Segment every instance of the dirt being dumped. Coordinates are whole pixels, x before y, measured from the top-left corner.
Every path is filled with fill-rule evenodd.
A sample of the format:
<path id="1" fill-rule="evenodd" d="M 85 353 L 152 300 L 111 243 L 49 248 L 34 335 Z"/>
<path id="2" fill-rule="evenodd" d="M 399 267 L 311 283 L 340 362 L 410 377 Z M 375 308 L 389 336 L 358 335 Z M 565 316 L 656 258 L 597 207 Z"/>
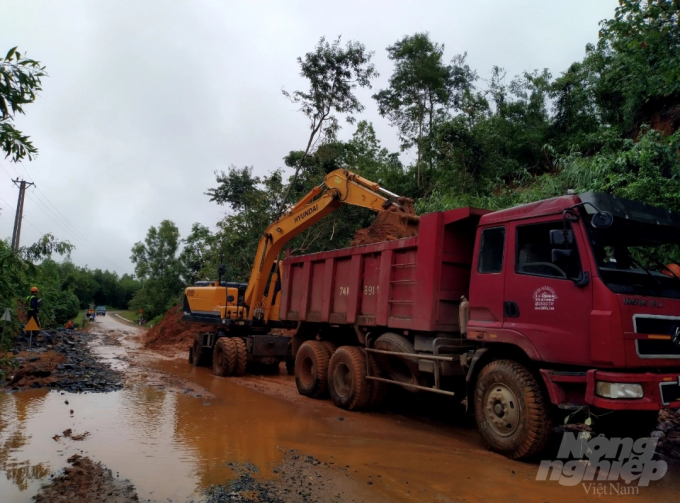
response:
<path id="1" fill-rule="evenodd" d="M 182 315 L 182 307 L 178 305 L 169 309 L 164 316 L 161 321 L 147 332 L 145 338 L 145 347 L 153 349 L 186 350 L 193 342 L 194 338 L 197 333 L 205 332 L 214 330 L 214 326 L 193 323 L 189 323 L 181 321 Z"/>
<path id="2" fill-rule="evenodd" d="M 395 202 L 386 209 L 379 212 L 375 219 L 369 227 L 358 230 L 355 234 L 350 246 L 360 246 L 374 243 L 410 237 L 417 236 L 418 232 L 419 218 L 416 214 L 413 204 L 413 200 L 405 197 L 398 197 Z"/>
<path id="3" fill-rule="evenodd" d="M 64 469 L 63 474 L 55 478 L 50 484 L 43 486 L 35 498 L 35 503 L 90 503 L 94 502 L 121 503 L 137 502 L 138 498 L 134 486 L 127 481 L 118 480 L 113 476 L 112 471 L 86 457 L 82 457 L 78 455 L 74 455 L 67 460 L 72 465 Z"/>

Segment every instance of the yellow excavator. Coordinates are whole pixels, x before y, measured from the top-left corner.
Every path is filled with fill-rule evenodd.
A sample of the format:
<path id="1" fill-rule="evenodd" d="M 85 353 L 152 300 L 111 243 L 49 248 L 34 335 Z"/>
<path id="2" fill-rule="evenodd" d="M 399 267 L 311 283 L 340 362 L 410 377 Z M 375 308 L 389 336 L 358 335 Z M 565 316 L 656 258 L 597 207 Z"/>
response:
<path id="1" fill-rule="evenodd" d="M 339 169 L 329 173 L 321 184 L 315 187 L 276 221 L 268 226 L 259 242 L 249 282 L 241 283 L 222 281 L 225 270 L 224 264 L 219 267 L 219 280 L 198 282 L 185 289 L 182 321 L 213 325 L 215 329 L 197 335 L 189 353 L 189 362 L 197 366 L 212 364 L 215 375 L 244 375 L 247 362 L 257 362 L 264 365 L 277 365 L 289 355 L 289 337 L 272 334 L 272 330 L 279 328 L 294 328 L 279 320 L 280 283 L 281 273 L 280 262 L 276 260 L 286 243 L 343 205 L 361 206 L 378 212 L 380 222 L 400 229 L 400 237 L 417 236 L 419 218 L 415 213 L 412 201 L 385 190 L 377 184 L 345 169 Z"/>

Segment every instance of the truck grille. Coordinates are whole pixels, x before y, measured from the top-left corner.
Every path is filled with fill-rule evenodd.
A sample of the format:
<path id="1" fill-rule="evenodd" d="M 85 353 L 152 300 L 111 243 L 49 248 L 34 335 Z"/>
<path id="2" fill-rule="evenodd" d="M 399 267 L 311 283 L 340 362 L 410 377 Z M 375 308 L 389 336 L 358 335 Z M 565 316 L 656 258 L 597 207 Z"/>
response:
<path id="1" fill-rule="evenodd" d="M 667 335 L 672 337 L 680 326 L 680 318 L 667 316 L 646 316 L 635 315 L 633 318 L 635 332 L 650 335 Z M 680 358 L 680 345 L 677 345 L 670 340 L 656 339 L 636 339 L 636 345 L 637 353 L 640 358 Z"/>

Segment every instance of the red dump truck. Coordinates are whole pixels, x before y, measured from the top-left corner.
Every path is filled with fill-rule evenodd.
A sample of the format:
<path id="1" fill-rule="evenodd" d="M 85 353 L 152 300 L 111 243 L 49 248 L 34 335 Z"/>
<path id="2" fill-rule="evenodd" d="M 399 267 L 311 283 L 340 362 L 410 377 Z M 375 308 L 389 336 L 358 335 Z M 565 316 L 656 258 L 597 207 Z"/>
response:
<path id="1" fill-rule="evenodd" d="M 468 409 L 474 412 L 481 435 L 492 449 L 517 459 L 535 455 L 545 447 L 553 424 L 577 410 L 591 416 L 595 428 L 608 435 L 645 436 L 655 427 L 659 409 L 680 407 L 680 281 L 676 264 L 680 239 L 680 216 L 668 211 L 598 193 L 559 197 L 497 212 L 468 208 L 422 215 L 418 237 L 290 258 L 284 260 L 279 315 L 282 322 L 299 322 L 293 341 L 296 383 L 301 394 L 315 398 L 329 394 L 336 405 L 353 411 L 379 403 L 389 382 L 410 390 L 448 394 L 454 402 L 467 399 Z"/>

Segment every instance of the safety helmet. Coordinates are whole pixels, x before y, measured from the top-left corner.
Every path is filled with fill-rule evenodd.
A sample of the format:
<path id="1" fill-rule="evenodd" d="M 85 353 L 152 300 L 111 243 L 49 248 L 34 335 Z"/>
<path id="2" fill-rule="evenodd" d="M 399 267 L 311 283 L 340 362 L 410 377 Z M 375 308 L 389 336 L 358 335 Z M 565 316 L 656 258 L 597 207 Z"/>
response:
<path id="1" fill-rule="evenodd" d="M 30 289 L 31 293 L 37 293 L 39 291 L 37 287 L 36 288 L 35 286 Z"/>

